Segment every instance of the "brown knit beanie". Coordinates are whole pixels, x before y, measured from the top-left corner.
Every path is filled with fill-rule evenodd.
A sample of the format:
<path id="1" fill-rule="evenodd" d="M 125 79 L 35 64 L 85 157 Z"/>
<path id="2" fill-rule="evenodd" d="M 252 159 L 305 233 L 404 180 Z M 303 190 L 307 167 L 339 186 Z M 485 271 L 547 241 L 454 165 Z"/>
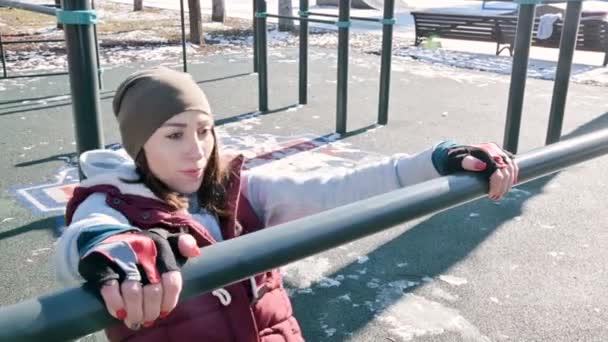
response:
<path id="1" fill-rule="evenodd" d="M 136 72 L 129 76 L 118 88 L 113 100 L 113 111 L 118 121 L 123 145 L 128 154 L 135 159 L 150 136 L 165 122 L 175 115 L 188 111 L 198 111 L 211 115 L 210 107 L 205 94 L 189 74 L 177 71 L 164 67 L 156 67 Z"/>

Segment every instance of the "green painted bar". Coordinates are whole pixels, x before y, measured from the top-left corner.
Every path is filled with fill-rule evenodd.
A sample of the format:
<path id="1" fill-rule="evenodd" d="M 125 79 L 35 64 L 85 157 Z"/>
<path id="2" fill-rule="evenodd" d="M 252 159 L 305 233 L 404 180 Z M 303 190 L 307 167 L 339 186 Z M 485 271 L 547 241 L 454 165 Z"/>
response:
<path id="1" fill-rule="evenodd" d="M 180 9 L 181 39 L 182 49 L 183 67 L 183 71 L 187 73 L 187 59 L 186 42 L 185 27 L 184 0 L 180 0 Z"/>
<path id="2" fill-rule="evenodd" d="M 3 78 L 7 78 L 6 62 L 6 58 L 5 54 L 3 41 L 2 38 L 2 34 L 0 31 L 0 58 L 2 63 L 3 71 Z"/>
<path id="3" fill-rule="evenodd" d="M 340 134 L 345 134 L 347 129 L 347 113 L 348 91 L 348 72 L 349 38 L 349 27 L 345 24 L 350 23 L 350 14 L 351 0 L 340 0 L 339 7 L 339 22 L 338 35 L 337 80 L 336 116 L 336 132 Z"/>
<path id="4" fill-rule="evenodd" d="M 267 63 L 267 45 L 266 36 L 267 32 L 266 21 L 266 6 L 267 8 L 266 0 L 257 0 L 256 17 L 257 25 L 257 29 L 256 33 L 257 37 L 258 61 L 258 90 L 259 112 L 268 112 L 268 86 Z"/>
<path id="5" fill-rule="evenodd" d="M 20 9 L 48 15 L 55 16 L 56 14 L 56 10 L 54 7 L 44 6 L 37 4 L 30 3 L 18 1 L 8 0 L 0 0 L 0 6 L 16 8 Z"/>
<path id="6" fill-rule="evenodd" d="M 257 5 L 257 0 L 253 0 L 253 10 L 252 8 L 253 17 L 252 22 L 253 20 L 253 34 L 252 32 L 253 40 L 253 69 L 254 73 L 258 73 L 258 59 L 257 38 L 257 20 L 255 16 Z"/>
<path id="7" fill-rule="evenodd" d="M 65 72 L 42 73 L 38 74 L 30 74 L 14 75 L 3 77 L 1 78 L 10 79 L 24 78 L 33 77 L 37 77 L 54 76 L 58 76 L 67 75 L 70 73 L 63 71 Z"/>
<path id="8" fill-rule="evenodd" d="M 299 32 L 299 104 L 303 105 L 307 104 L 308 84 L 308 45 L 309 27 L 307 21 L 300 21 Z M 300 5 L 299 14 L 299 18 L 307 18 L 309 6 L 308 0 L 300 0 L 299 7 Z"/>
<path id="9" fill-rule="evenodd" d="M 64 39 L 49 39 L 47 40 L 29 40 L 9 41 L 4 41 L 3 44 L 6 45 L 20 44 L 39 43 L 60 43 L 64 42 Z"/>
<path id="10" fill-rule="evenodd" d="M 73 111 L 77 148 L 78 155 L 89 150 L 103 148 L 103 139 L 98 81 L 98 73 L 96 61 L 96 48 L 92 25 L 84 25 L 64 24 L 66 45 Z M 63 9 L 67 11 L 78 10 L 91 10 L 91 3 L 86 0 L 63 0 Z"/>
<path id="11" fill-rule="evenodd" d="M 96 62 L 98 74 L 98 86 L 99 90 L 103 90 L 103 84 L 102 69 L 101 67 L 99 54 L 100 52 L 100 46 L 98 38 L 97 29 L 97 24 L 93 25 L 93 31 L 95 47 L 95 52 Z M 94 0 L 91 0 L 91 5 L 92 9 L 96 9 L 95 8 Z"/>
<path id="12" fill-rule="evenodd" d="M 564 113 L 567 97 L 573 57 L 576 46 L 582 8 L 582 1 L 570 1 L 567 5 L 564 24 L 561 37 L 559 54 L 556 72 L 553 92 L 546 140 L 546 144 L 550 144 L 560 140 L 562 130 Z"/>
<path id="13" fill-rule="evenodd" d="M 319 19 L 315 19 L 303 17 L 299 16 L 300 17 L 292 16 L 279 15 L 271 14 L 267 14 L 267 17 L 274 18 L 287 19 L 299 21 L 302 23 L 304 22 L 308 22 L 321 23 L 326 24 L 333 25 L 336 23 L 335 21 Z"/>
<path id="14" fill-rule="evenodd" d="M 392 57 L 393 24 L 383 23 L 381 62 L 379 100 L 378 118 L 377 123 L 385 126 L 388 122 L 389 94 L 390 90 L 390 80 Z M 385 0 L 383 18 L 385 22 L 387 21 L 394 20 L 394 0 Z"/>
<path id="15" fill-rule="evenodd" d="M 354 16 L 350 16 L 351 21 L 358 21 L 375 22 L 377 22 L 381 21 L 375 18 L 363 17 Z M 309 12 L 310 15 L 315 16 L 319 16 L 337 18 L 340 16 L 338 15 L 325 13 L 315 12 Z"/>
<path id="16" fill-rule="evenodd" d="M 535 15 L 535 4 L 520 4 L 519 11 L 518 22 L 516 32 L 515 45 L 508 102 L 507 114 L 503 147 L 507 150 L 515 153 L 517 152 L 525 88 L 530 47 L 532 38 L 532 33 Z"/>

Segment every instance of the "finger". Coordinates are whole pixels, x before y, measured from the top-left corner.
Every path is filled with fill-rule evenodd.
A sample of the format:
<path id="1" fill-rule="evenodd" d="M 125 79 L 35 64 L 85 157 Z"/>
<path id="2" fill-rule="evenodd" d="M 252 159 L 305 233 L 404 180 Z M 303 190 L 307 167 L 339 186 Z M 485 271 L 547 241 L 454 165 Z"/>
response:
<path id="1" fill-rule="evenodd" d="M 127 315 L 124 304 L 123 299 L 120 293 L 120 289 L 119 284 L 117 280 L 111 280 L 101 287 L 100 292 L 105 304 L 108 311 L 111 315 L 121 321 L 125 319 Z"/>
<path id="2" fill-rule="evenodd" d="M 502 169 L 497 169 L 492 175 L 490 178 L 490 186 L 488 194 L 491 199 L 494 200 L 498 200 L 500 199 L 501 193 L 503 190 L 503 185 L 504 177 Z"/>
<path id="3" fill-rule="evenodd" d="M 153 284 L 147 285 L 143 287 L 143 326 L 148 327 L 152 326 L 155 320 L 159 317 L 163 291 L 161 284 Z"/>
<path id="4" fill-rule="evenodd" d="M 502 183 L 501 194 L 500 192 L 500 197 L 502 197 L 506 195 L 510 189 L 512 182 L 512 174 L 509 167 L 508 167 L 501 169 L 501 170 L 504 176 Z"/>
<path id="5" fill-rule="evenodd" d="M 179 253 L 184 256 L 189 258 L 196 257 L 200 255 L 200 250 L 197 245 L 196 241 L 192 235 L 188 234 L 181 234 L 178 239 L 178 245 Z"/>
<path id="6" fill-rule="evenodd" d="M 122 283 L 121 290 L 127 313 L 127 317 L 124 321 L 127 327 L 133 330 L 138 330 L 141 326 L 143 322 L 143 303 L 142 286 L 138 281 L 128 280 Z"/>
<path id="7" fill-rule="evenodd" d="M 512 159 L 514 171 L 513 184 L 517 184 L 519 181 L 519 167 L 517 161 L 518 160 Z"/>
<path id="8" fill-rule="evenodd" d="M 516 170 L 514 161 L 508 157 L 507 162 L 508 165 L 507 170 L 509 174 L 509 180 L 506 192 L 510 192 L 515 182 L 515 178 L 516 174 L 515 175 Z"/>
<path id="9" fill-rule="evenodd" d="M 462 168 L 469 171 L 479 172 L 484 170 L 487 168 L 487 164 L 479 159 L 472 156 L 467 156 L 463 158 L 462 163 Z"/>
<path id="10" fill-rule="evenodd" d="M 162 280 L 163 294 L 161 307 L 160 318 L 164 318 L 176 307 L 182 288 L 182 277 L 180 272 L 175 271 L 165 273 L 161 275 Z"/>

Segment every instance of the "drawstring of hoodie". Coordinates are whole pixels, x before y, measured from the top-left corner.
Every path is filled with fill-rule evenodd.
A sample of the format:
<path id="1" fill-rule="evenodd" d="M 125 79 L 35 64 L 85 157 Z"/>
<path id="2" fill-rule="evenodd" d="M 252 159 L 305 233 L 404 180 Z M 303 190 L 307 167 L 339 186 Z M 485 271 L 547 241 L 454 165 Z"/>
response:
<path id="1" fill-rule="evenodd" d="M 225 288 L 220 288 L 212 291 L 212 295 L 218 298 L 222 305 L 227 306 L 231 304 L 232 298 L 230 294 Z M 260 295 L 259 291 L 260 287 L 258 287 L 255 277 L 250 277 L 249 279 L 251 287 L 252 293 L 252 303 L 255 303 L 259 299 Z"/>
<path id="2" fill-rule="evenodd" d="M 254 278 L 253 276 L 249 278 L 251 286 L 252 292 L 252 303 L 255 303 L 259 298 L 259 291 L 255 277 Z"/>
<path id="3" fill-rule="evenodd" d="M 226 289 L 222 288 L 212 291 L 212 295 L 216 296 L 220 301 L 223 306 L 227 306 L 230 305 L 232 298 L 230 294 Z"/>

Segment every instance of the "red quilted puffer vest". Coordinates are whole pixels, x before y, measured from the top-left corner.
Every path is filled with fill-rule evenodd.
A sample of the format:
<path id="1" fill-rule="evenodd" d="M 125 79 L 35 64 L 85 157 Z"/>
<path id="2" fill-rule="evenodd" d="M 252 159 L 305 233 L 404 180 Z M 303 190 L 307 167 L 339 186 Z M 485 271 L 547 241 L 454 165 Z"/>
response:
<path id="1" fill-rule="evenodd" d="M 136 331 L 130 330 L 120 323 L 105 330 L 110 341 L 140 341 L 153 342 L 157 341 L 244 342 L 299 342 L 304 340 L 298 323 L 293 314 L 291 303 L 283 286 L 281 276 L 277 269 L 255 276 L 258 297 L 254 298 L 251 281 L 243 281 L 224 287 L 232 299 L 228 302 L 210 293 L 200 295 L 182 302 L 164 319 L 156 321 L 154 326 Z M 110 185 L 96 185 L 89 187 L 77 187 L 67 207 L 66 218 L 68 225 L 78 205 L 93 193 L 106 193 L 106 203 L 126 216 L 133 226 L 145 229 L 160 227 L 175 231 L 185 228 L 194 236 L 200 246 L 206 246 L 216 242 L 207 230 L 187 214 L 175 211 L 165 203 L 155 199 L 140 196 L 121 193 L 119 189 Z M 263 224 L 258 219 L 246 198 L 240 194 L 240 175 L 244 158 L 239 157 L 230 162 L 231 176 L 228 186 L 228 206 L 231 210 L 232 216 L 219 220 L 224 239 L 231 239 L 263 228 Z M 205 254 L 203 249 L 200 257 L 204 258 Z"/>

